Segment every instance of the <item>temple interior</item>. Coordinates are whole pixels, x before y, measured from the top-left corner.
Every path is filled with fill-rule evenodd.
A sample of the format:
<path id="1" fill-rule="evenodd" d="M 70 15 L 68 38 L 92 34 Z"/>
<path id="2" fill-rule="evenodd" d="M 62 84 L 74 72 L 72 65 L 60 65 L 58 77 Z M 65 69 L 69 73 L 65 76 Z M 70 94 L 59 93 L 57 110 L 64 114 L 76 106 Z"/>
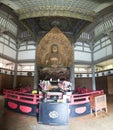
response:
<path id="1" fill-rule="evenodd" d="M 96 130 L 113 130 L 112 120 L 113 106 L 113 17 L 113 1 L 111 0 L 69 0 L 1 0 L 0 3 L 0 130 L 55 130 Z"/>

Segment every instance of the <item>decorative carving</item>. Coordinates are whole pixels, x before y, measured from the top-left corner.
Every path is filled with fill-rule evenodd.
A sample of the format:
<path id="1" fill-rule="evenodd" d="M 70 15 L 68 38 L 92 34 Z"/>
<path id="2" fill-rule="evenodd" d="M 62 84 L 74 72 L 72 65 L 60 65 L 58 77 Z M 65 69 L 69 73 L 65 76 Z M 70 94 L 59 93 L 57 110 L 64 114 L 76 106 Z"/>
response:
<path id="1" fill-rule="evenodd" d="M 70 42 L 66 36 L 62 33 L 58 27 L 54 27 L 53 29 L 44 36 L 37 47 L 37 53 L 36 57 L 38 69 L 38 75 L 40 80 L 44 80 L 42 79 L 49 80 L 51 78 L 53 79 L 68 80 L 70 79 L 70 67 L 72 66 L 73 62 L 73 49 Z"/>
<path id="2" fill-rule="evenodd" d="M 69 67 L 73 64 L 73 49 L 70 42 L 66 36 L 61 32 L 59 28 L 55 27 L 52 30 L 46 34 L 44 38 L 42 38 L 42 39 L 37 47 L 37 65 L 41 67 Z M 58 51 L 56 52 L 54 52 L 50 49 L 56 49 L 58 50 L 54 50 L 54 51 Z M 54 62 L 55 63 L 50 63 L 50 62 Z M 50 65 L 51 64 L 53 65 Z"/>
<path id="3" fill-rule="evenodd" d="M 58 79 L 63 80 L 68 80 L 69 82 L 70 76 L 70 69 L 68 68 L 45 68 L 43 69 L 39 69 L 38 72 L 39 79 L 41 80 L 45 79 L 46 80 L 50 80 L 52 78 L 54 80 Z"/>

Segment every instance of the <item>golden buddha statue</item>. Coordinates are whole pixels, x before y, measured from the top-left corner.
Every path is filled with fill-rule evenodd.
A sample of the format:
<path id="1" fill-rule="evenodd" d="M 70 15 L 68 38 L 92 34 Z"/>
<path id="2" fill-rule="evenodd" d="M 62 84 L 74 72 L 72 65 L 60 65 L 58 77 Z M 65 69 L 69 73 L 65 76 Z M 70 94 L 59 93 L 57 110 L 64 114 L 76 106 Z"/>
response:
<path id="1" fill-rule="evenodd" d="M 62 58 L 60 54 L 58 52 L 58 48 L 57 44 L 53 44 L 51 47 L 51 52 L 46 55 L 45 60 L 46 64 L 45 62 L 46 65 L 52 67 L 56 67 L 54 68 L 62 66 Z"/>

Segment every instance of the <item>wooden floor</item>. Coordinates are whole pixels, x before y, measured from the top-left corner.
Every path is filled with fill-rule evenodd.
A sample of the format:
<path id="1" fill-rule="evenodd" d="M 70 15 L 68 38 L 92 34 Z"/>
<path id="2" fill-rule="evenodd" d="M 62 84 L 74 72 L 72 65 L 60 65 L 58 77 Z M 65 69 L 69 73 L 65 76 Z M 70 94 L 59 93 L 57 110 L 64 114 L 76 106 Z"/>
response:
<path id="1" fill-rule="evenodd" d="M 14 111 L 4 109 L 4 100 L 3 96 L 0 96 L 0 130 L 113 130 L 113 96 L 107 96 L 108 112 L 109 113 L 107 113 L 103 111 L 98 112 L 98 116 L 96 118 L 94 115 L 90 115 L 90 114 L 86 116 L 70 118 L 69 120 L 69 124 L 67 125 L 57 126 L 53 126 L 38 124 L 37 118 L 36 117 L 28 116 L 21 114 L 13 112 Z"/>

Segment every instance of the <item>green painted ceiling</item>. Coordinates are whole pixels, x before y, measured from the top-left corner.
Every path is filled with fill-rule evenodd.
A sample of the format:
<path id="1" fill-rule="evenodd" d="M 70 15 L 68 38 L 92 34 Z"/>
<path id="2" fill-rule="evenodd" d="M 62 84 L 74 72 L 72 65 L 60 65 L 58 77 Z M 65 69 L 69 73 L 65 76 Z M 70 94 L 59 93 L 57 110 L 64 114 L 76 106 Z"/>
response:
<path id="1" fill-rule="evenodd" d="M 77 37 L 84 28 L 92 22 L 98 13 L 107 7 L 113 5 L 113 0 L 70 0 L 1 0 L 1 2 L 11 8 L 17 15 L 19 19 L 25 26 L 31 30 L 34 35 L 38 35 L 40 31 L 49 31 L 54 25 L 59 27 L 62 31 L 71 33 L 74 37 Z"/>

